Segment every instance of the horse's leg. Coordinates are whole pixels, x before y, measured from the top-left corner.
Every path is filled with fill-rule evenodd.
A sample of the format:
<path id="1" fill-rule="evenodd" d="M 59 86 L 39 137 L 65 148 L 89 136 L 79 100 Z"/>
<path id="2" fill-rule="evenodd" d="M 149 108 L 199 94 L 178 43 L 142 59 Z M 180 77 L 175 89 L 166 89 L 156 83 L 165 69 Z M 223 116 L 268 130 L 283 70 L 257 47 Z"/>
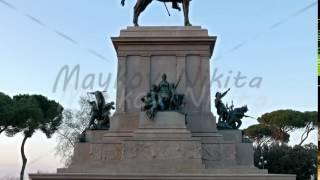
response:
<path id="1" fill-rule="evenodd" d="M 184 16 L 184 22 L 185 26 L 192 26 L 189 20 L 189 6 L 190 0 L 183 0 L 183 4 Z"/>
<path id="2" fill-rule="evenodd" d="M 138 23 L 139 14 L 141 13 L 140 10 L 142 8 L 140 8 L 142 4 L 142 1 L 144 0 L 137 0 L 137 1 L 134 7 L 134 13 L 133 22 L 134 26 L 139 26 Z"/>
<path id="3" fill-rule="evenodd" d="M 153 0 L 138 0 L 135 6 L 134 7 L 134 17 L 133 22 L 135 26 L 139 26 L 138 21 L 139 21 L 139 17 L 140 15 L 152 1 Z"/>

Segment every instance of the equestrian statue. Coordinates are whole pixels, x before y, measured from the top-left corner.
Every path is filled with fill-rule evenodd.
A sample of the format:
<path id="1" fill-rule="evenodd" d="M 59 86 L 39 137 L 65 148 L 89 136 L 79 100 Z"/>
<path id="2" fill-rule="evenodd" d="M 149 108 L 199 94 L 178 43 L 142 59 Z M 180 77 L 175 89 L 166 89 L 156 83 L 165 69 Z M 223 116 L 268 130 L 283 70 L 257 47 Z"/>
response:
<path id="1" fill-rule="evenodd" d="M 177 10 L 181 12 L 181 8 L 180 8 L 178 3 L 180 3 L 183 5 L 184 19 L 184 25 L 187 26 L 192 26 L 189 20 L 189 5 L 191 0 L 156 0 L 162 2 L 163 2 L 168 11 L 166 4 L 168 2 L 172 3 L 172 8 Z M 153 0 L 137 0 L 137 1 L 134 7 L 134 11 L 133 22 L 134 26 L 139 26 L 139 22 L 138 24 L 140 14 L 142 13 Z M 121 3 L 123 7 L 125 4 L 125 0 L 122 0 Z M 168 10 L 169 15 L 170 15 L 169 11 Z"/>
<path id="2" fill-rule="evenodd" d="M 217 110 L 217 113 L 219 117 L 217 125 L 218 130 L 219 129 L 238 129 L 241 127 L 242 123 L 241 119 L 242 119 L 245 117 L 254 118 L 246 115 L 244 115 L 248 112 L 248 108 L 246 105 L 242 107 L 238 108 L 234 108 L 233 101 L 231 106 L 226 105 L 222 102 L 222 98 L 231 90 L 229 89 L 223 93 L 218 92 L 216 93 L 215 106 Z"/>

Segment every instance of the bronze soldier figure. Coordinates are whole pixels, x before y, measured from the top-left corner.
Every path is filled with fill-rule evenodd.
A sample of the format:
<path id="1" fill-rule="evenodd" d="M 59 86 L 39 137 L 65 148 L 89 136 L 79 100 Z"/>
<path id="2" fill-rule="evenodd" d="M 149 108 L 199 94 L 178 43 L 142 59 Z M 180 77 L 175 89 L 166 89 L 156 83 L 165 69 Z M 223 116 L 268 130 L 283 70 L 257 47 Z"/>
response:
<path id="1" fill-rule="evenodd" d="M 170 84 L 167 80 L 167 75 L 165 74 L 162 75 L 162 80 L 159 84 L 159 104 L 162 111 L 167 110 L 169 107 L 169 105 L 171 97 L 171 88 Z"/>
<path id="2" fill-rule="evenodd" d="M 228 112 L 226 107 L 222 101 L 222 98 L 230 91 L 230 87 L 227 91 L 221 94 L 220 92 L 217 92 L 215 96 L 216 97 L 215 102 L 215 106 L 217 110 L 217 113 L 219 116 L 218 122 L 221 122 L 226 120 L 227 118 Z"/>
<path id="3" fill-rule="evenodd" d="M 254 117 L 247 116 L 246 113 L 248 112 L 248 108 L 247 106 L 243 106 L 239 108 L 234 108 L 233 101 L 232 102 L 231 106 L 229 107 L 222 102 L 222 98 L 230 91 L 230 87 L 226 92 L 222 93 L 218 92 L 216 94 L 215 104 L 217 111 L 218 116 L 219 114 L 219 119 L 217 124 L 217 128 L 221 130 L 222 129 L 239 129 L 242 124 L 242 122 L 241 120 L 245 117 L 253 118 Z"/>
<path id="4" fill-rule="evenodd" d="M 156 85 L 152 85 L 152 89 L 147 93 L 147 95 L 142 98 L 141 99 L 141 100 L 144 104 L 142 111 L 146 111 L 146 115 L 147 115 L 149 119 L 153 119 L 155 117 L 156 113 L 157 110 L 159 105 L 158 100 L 158 87 Z"/>

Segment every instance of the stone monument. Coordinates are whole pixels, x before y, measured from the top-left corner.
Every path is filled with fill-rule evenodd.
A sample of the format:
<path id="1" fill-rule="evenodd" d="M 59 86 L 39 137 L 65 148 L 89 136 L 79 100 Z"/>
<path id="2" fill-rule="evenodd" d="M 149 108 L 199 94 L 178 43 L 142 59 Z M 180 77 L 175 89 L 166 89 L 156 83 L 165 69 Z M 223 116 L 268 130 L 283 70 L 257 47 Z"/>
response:
<path id="1" fill-rule="evenodd" d="M 74 156 L 70 167 L 58 169 L 57 174 L 31 174 L 30 179 L 44 179 L 184 179 L 255 180 L 295 180 L 295 175 L 282 175 L 268 174 L 266 170 L 259 170 L 253 166 L 253 150 L 252 143 L 245 141 L 240 130 L 217 130 L 216 119 L 211 112 L 210 76 L 210 59 L 213 53 L 217 37 L 208 35 L 207 30 L 197 26 L 189 26 L 187 27 L 129 27 L 121 31 L 120 36 L 111 38 L 118 56 L 118 78 L 116 104 L 116 112 L 110 120 L 110 129 L 97 131 L 87 129 L 85 142 L 76 144 L 74 151 Z M 184 105 L 180 111 L 160 111 L 151 119 L 140 109 L 143 105 L 141 99 L 153 86 L 161 81 L 161 77 L 165 72 L 168 82 L 179 82 L 175 92 L 184 95 Z"/>

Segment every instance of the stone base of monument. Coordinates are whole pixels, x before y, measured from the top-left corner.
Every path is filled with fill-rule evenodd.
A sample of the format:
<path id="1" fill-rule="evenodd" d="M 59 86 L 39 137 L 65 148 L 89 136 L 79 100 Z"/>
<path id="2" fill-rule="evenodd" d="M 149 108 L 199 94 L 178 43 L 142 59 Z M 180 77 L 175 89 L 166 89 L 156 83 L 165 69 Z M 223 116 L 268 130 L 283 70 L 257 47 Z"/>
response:
<path id="1" fill-rule="evenodd" d="M 216 120 L 211 111 L 210 66 L 210 62 L 214 49 L 217 37 L 208 35 L 208 31 L 199 26 L 183 27 L 131 27 L 121 30 L 120 36 L 111 38 L 117 54 L 118 64 L 116 111 L 110 122 L 111 126 L 109 131 L 87 131 L 86 143 L 76 143 L 72 164 L 67 168 L 58 169 L 57 174 L 30 174 L 31 179 L 112 179 L 153 179 L 170 180 L 178 179 L 182 180 L 191 179 L 201 180 L 205 179 L 220 180 L 293 180 L 296 176 L 286 175 L 269 175 L 266 170 L 259 170 L 253 166 L 253 150 L 252 143 L 248 142 L 242 138 L 242 132 L 237 130 L 223 131 L 218 131 L 216 127 Z M 181 109 L 188 114 L 186 116 L 177 112 L 158 112 L 154 120 L 149 120 L 144 113 L 140 113 L 140 98 L 151 88 L 152 84 L 160 82 L 163 72 L 167 75 L 168 82 L 179 83 L 175 93 L 185 95 L 185 106 Z"/>
<path id="2" fill-rule="evenodd" d="M 252 165 L 253 161 L 252 146 L 250 143 L 243 143 L 241 131 L 235 130 L 225 131 L 221 131 L 220 138 L 208 136 L 203 138 L 193 137 L 191 132 L 187 128 L 185 115 L 175 112 L 158 112 L 154 120 L 147 119 L 144 113 L 140 113 L 139 128 L 133 132 L 121 131 L 117 132 L 99 131 L 87 131 L 86 143 L 78 143 L 76 146 L 72 163 L 70 167 L 59 169 L 57 174 L 30 174 L 30 179 L 139 179 L 195 179 L 248 180 L 252 179 L 257 180 L 293 180 L 296 176 L 280 175 L 270 175 L 264 170 L 259 170 Z"/>
<path id="3" fill-rule="evenodd" d="M 46 180 L 93 180 L 91 179 L 100 180 L 295 180 L 295 176 L 291 175 L 261 174 L 231 174 L 186 174 L 144 174 L 138 173 L 140 174 L 120 174 L 122 175 L 116 174 L 83 174 L 80 173 L 76 174 L 54 174 L 56 175 L 48 174 L 31 174 L 30 177 L 31 179 Z"/>

